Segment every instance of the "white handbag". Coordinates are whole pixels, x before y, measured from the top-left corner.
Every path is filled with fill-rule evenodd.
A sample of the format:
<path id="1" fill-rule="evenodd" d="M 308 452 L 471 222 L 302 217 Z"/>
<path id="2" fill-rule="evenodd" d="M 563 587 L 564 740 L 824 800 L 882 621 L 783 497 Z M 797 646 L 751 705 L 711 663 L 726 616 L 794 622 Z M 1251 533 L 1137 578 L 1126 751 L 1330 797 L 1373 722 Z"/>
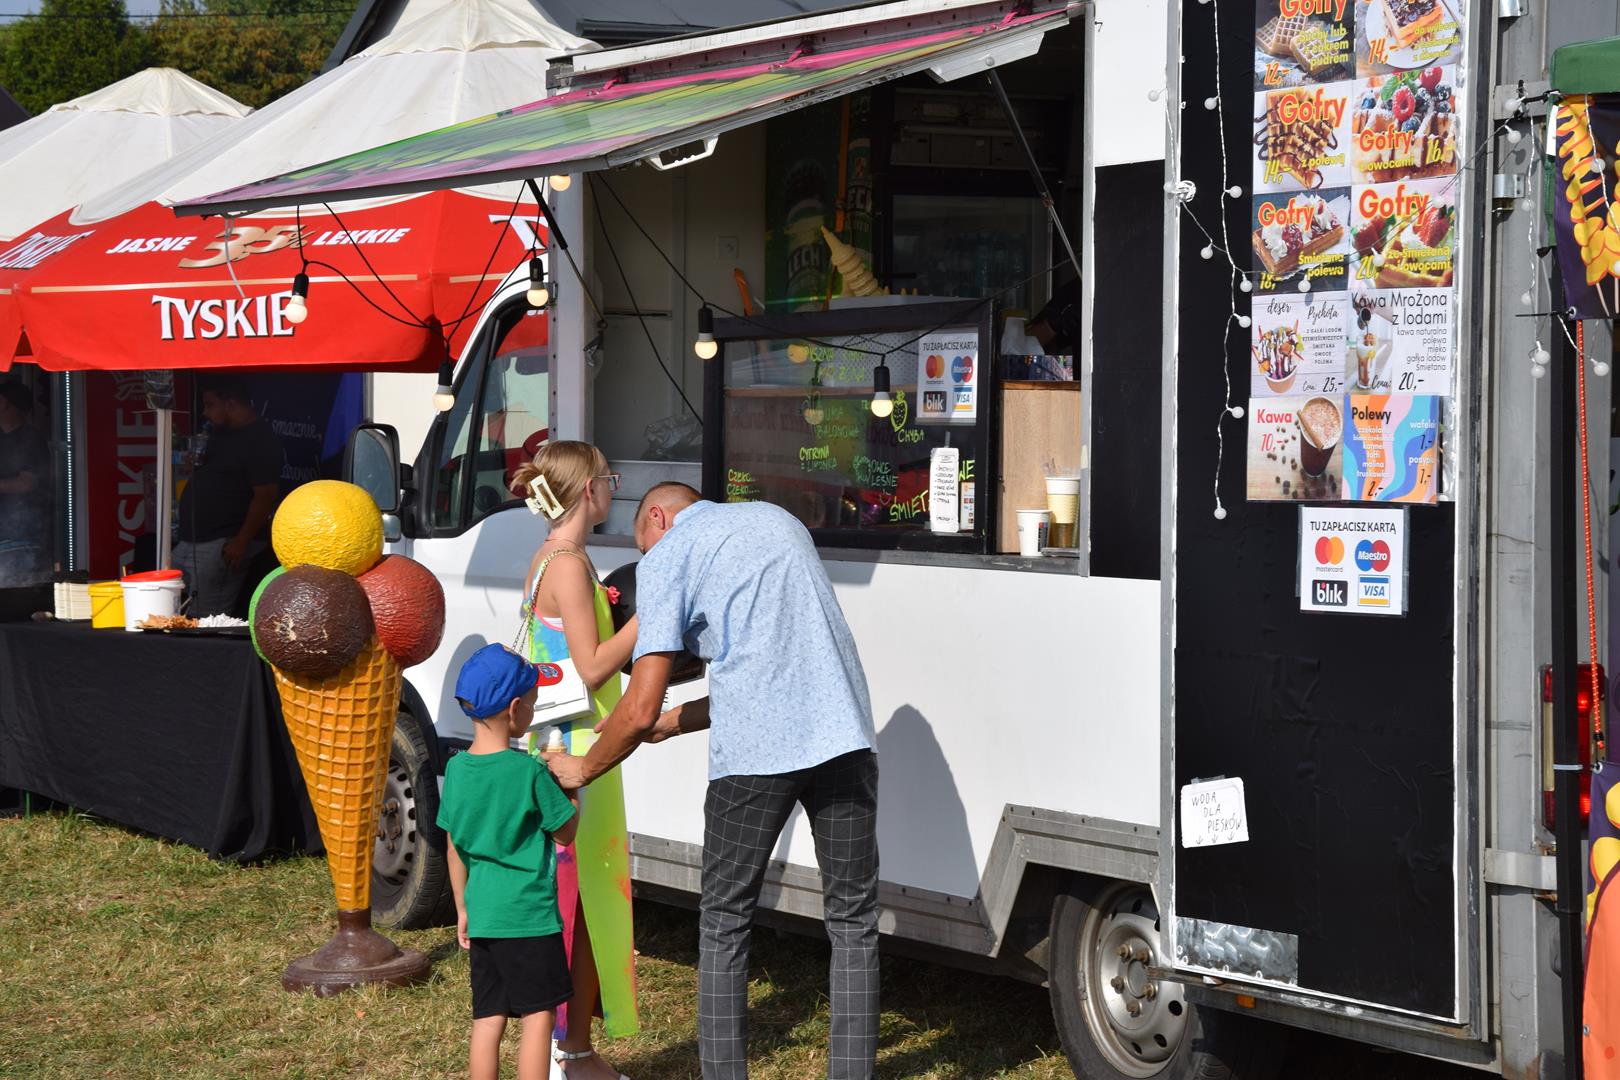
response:
<path id="1" fill-rule="evenodd" d="M 594 715 L 595 707 L 590 691 L 577 671 L 572 659 L 535 661 L 541 673 L 534 713 L 529 731 L 584 716 Z M 536 573 L 533 589 L 523 609 L 524 616 L 512 650 L 527 659 L 533 655 L 532 643 L 534 611 L 541 579 L 550 562 L 558 555 L 577 553 L 557 550 L 543 560 Z"/>

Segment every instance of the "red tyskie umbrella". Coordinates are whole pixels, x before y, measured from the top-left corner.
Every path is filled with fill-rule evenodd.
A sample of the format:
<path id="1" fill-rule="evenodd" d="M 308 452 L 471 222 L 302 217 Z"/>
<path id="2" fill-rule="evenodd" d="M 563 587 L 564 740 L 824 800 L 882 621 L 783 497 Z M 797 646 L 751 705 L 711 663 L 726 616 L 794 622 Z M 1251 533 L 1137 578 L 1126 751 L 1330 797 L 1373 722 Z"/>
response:
<path id="1" fill-rule="evenodd" d="M 320 207 L 270 212 L 233 219 L 180 219 L 167 207 L 153 202 L 101 222 L 76 226 L 66 212 L 0 248 L 0 369 L 26 358 L 49 370 L 185 369 L 230 366 L 434 369 L 444 357 L 446 335 L 452 356 L 460 351 L 482 305 L 505 275 L 540 242 L 533 203 L 500 202 L 459 191 L 443 191 L 329 213 Z M 290 310 L 292 284 L 308 259 L 307 318 Z"/>

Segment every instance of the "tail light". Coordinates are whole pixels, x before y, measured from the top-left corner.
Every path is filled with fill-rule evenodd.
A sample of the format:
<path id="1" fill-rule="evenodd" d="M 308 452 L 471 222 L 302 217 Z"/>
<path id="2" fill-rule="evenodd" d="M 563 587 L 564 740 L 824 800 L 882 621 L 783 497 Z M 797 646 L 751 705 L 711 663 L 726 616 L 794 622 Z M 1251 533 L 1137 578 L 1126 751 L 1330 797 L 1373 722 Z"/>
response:
<path id="1" fill-rule="evenodd" d="M 1578 742 L 1579 763 L 1583 766 L 1579 776 L 1579 796 L 1580 820 L 1583 828 L 1587 825 L 1591 804 L 1591 764 L 1605 743 L 1606 736 L 1601 709 L 1594 709 L 1592 677 L 1594 665 L 1580 663 L 1576 670 L 1574 683 L 1576 724 L 1580 735 Z M 1543 822 L 1548 831 L 1554 829 L 1556 822 L 1554 787 L 1554 770 L 1553 675 L 1551 665 L 1542 667 L 1543 697 L 1542 759 L 1543 763 Z M 1606 674 L 1602 665 L 1596 665 L 1598 684 L 1605 698 L 1607 694 Z"/>

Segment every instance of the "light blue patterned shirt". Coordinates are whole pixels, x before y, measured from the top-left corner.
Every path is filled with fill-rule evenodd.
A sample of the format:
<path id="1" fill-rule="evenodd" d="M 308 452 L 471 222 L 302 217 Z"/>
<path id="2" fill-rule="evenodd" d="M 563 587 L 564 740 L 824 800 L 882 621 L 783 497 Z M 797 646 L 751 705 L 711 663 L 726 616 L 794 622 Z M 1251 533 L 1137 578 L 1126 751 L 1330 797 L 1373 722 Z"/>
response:
<path id="1" fill-rule="evenodd" d="M 645 556 L 636 571 L 636 608 L 640 621 L 635 656 L 686 648 L 709 663 L 710 719 L 709 779 L 738 775 L 776 775 L 804 769 L 849 752 L 875 748 L 875 732 L 866 678 L 852 637 L 809 533 L 796 518 L 770 503 L 717 504 L 701 500 L 679 512 L 673 526 Z"/>

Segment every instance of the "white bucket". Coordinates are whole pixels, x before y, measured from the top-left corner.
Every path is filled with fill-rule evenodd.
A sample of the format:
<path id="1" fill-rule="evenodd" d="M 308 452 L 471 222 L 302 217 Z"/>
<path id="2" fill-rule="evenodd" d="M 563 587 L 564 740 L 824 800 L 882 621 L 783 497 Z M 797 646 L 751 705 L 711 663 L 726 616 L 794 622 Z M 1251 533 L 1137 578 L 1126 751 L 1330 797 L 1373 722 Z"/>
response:
<path id="1" fill-rule="evenodd" d="M 173 576 L 156 576 L 165 573 L 160 571 L 155 574 L 138 574 L 122 579 L 126 631 L 138 631 L 140 623 L 150 616 L 173 616 L 179 612 L 184 585 L 182 577 L 178 571 L 170 572 Z"/>

